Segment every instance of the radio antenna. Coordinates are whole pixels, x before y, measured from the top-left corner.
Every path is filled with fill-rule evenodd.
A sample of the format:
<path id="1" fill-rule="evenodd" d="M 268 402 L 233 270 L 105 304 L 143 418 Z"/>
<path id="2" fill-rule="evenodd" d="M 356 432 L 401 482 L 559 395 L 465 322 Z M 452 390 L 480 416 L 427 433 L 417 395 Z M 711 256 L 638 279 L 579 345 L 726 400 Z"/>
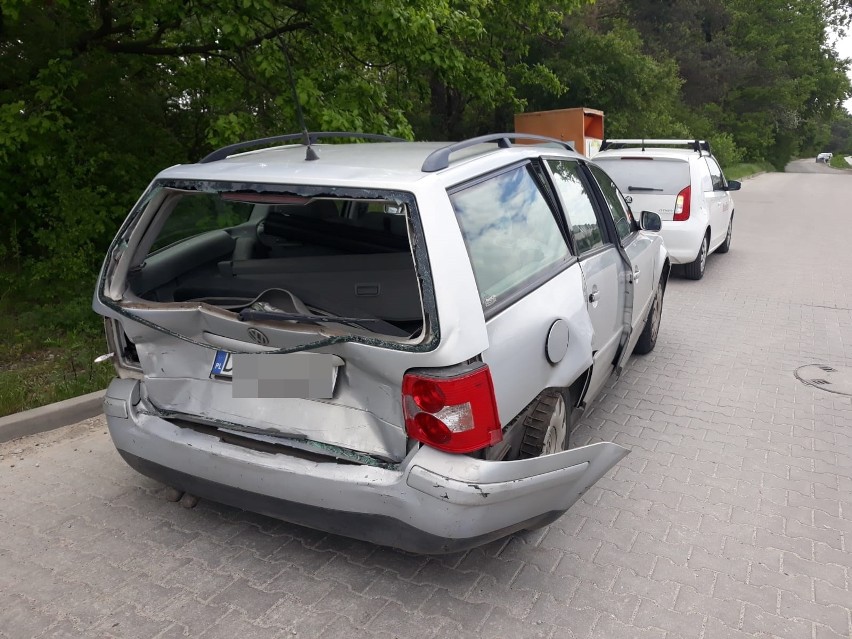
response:
<path id="1" fill-rule="evenodd" d="M 287 71 L 297 118 L 302 134 L 302 144 L 306 146 L 306 161 L 314 161 L 320 158 L 312 148 L 310 135 L 307 129 L 292 72 L 292 63 L 286 43 L 283 37 L 279 34 L 278 39 L 287 64 Z"/>

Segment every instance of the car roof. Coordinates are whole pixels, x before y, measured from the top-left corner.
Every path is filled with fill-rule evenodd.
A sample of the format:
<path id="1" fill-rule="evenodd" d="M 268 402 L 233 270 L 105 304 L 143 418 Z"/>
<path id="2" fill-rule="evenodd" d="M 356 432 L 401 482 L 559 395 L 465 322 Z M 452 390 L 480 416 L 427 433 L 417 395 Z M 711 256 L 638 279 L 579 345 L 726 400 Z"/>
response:
<path id="1" fill-rule="evenodd" d="M 315 144 L 311 146 L 319 159 L 306 160 L 307 147 L 301 144 L 291 144 L 238 153 L 216 161 L 173 166 L 157 175 L 159 179 L 219 180 L 228 181 L 319 183 L 371 183 L 378 186 L 395 183 L 413 183 L 433 175 L 450 171 L 475 161 L 486 170 L 493 165 L 503 164 L 529 157 L 553 153 L 570 157 L 582 157 L 568 150 L 519 143 L 504 149 L 494 144 L 477 144 L 454 150 L 446 168 L 429 171 L 422 170 L 424 162 L 432 153 L 454 143 L 448 142 L 369 142 L 371 143 Z"/>

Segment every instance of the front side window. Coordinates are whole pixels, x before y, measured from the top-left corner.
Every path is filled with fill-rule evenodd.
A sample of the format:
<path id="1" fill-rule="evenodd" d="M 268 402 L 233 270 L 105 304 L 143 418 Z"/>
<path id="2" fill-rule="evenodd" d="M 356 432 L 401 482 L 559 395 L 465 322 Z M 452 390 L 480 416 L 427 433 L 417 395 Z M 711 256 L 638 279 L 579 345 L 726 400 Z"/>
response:
<path id="1" fill-rule="evenodd" d="M 705 159 L 709 168 L 713 190 L 723 190 L 725 187 L 725 181 L 721 169 L 716 161 L 711 157 L 706 157 Z"/>
<path id="2" fill-rule="evenodd" d="M 632 214 L 613 180 L 602 170 L 596 166 L 590 165 L 589 167 L 599 185 L 608 205 L 608 208 L 613 218 L 617 234 L 622 241 L 633 232 L 635 226 Z"/>
<path id="3" fill-rule="evenodd" d="M 579 175 L 579 162 L 571 160 L 549 160 L 548 164 L 550 168 L 575 241 L 578 253 L 581 254 L 600 247 L 607 243 L 606 236 L 599 222 L 589 195 Z"/>
<path id="4" fill-rule="evenodd" d="M 450 196 L 466 245 L 483 306 L 488 307 L 511 294 L 552 269 L 556 269 L 570 257 L 569 250 L 552 211 L 528 167 L 522 166 L 456 191 Z"/>

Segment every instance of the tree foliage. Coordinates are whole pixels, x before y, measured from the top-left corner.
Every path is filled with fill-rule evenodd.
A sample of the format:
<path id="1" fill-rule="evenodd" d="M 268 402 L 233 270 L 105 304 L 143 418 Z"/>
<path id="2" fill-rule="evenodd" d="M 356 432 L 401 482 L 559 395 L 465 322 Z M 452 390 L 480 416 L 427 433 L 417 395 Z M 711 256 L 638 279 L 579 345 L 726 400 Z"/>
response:
<path id="1" fill-rule="evenodd" d="M 760 3 L 739 0 L 535 0 L 106 0 L 0 0 L 0 208 L 3 212 L 0 255 L 7 267 L 0 276 L 26 282 L 49 281 L 60 294 L 70 286 L 87 292 L 111 234 L 150 178 L 163 166 L 196 160 L 215 147 L 243 139 L 298 130 L 290 74 L 309 129 L 383 132 L 410 138 L 450 139 L 510 128 L 515 111 L 586 106 L 605 110 L 609 136 L 708 136 L 725 161 L 769 159 L 781 165 L 790 155 L 825 145 L 849 87 L 845 64 L 827 46 L 828 27 L 847 23 L 852 7 L 847 0 L 766 0 Z"/>

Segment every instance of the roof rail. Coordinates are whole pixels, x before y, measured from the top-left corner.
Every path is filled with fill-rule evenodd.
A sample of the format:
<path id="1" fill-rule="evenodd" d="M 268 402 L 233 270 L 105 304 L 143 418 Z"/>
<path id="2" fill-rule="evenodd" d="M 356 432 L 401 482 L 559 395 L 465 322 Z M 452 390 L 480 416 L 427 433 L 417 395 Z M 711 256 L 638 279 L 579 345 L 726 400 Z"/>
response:
<path id="1" fill-rule="evenodd" d="M 607 139 L 602 142 L 600 151 L 612 149 L 619 149 L 640 146 L 643 152 L 647 146 L 687 146 L 700 154 L 703 151 L 710 153 L 710 145 L 709 141 L 694 139 L 642 139 Z"/>
<path id="2" fill-rule="evenodd" d="M 303 132 L 269 137 L 241 142 L 229 145 L 216 150 L 203 158 L 199 163 L 209 163 L 223 159 L 242 149 L 267 145 L 280 142 L 299 142 L 305 146 L 309 146 L 321 138 L 347 138 L 371 140 L 401 142 L 406 140 L 401 138 L 377 134 L 353 132 Z"/>
<path id="3" fill-rule="evenodd" d="M 508 148 L 512 146 L 512 140 L 527 139 L 557 144 L 571 151 L 576 151 L 570 143 L 554 138 L 532 134 L 518 133 L 495 133 L 476 137 L 447 145 L 436 150 L 429 155 L 422 164 L 421 171 L 426 172 L 435 172 L 448 167 L 451 154 L 457 151 L 479 144 L 495 142 L 499 148 Z"/>

